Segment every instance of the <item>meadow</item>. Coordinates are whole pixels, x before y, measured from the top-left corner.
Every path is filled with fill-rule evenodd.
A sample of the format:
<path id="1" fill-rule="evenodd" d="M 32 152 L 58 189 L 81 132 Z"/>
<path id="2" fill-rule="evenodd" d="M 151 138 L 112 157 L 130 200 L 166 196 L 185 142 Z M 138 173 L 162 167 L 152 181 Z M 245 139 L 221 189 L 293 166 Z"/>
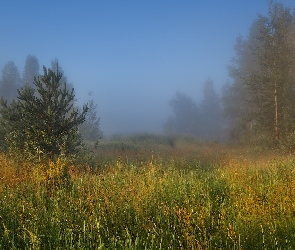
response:
<path id="1" fill-rule="evenodd" d="M 254 149 L 233 147 L 216 143 L 203 143 L 187 138 L 170 138 L 148 135 L 140 135 L 126 138 L 118 137 L 111 140 L 101 142 L 95 152 L 96 158 L 91 166 L 81 165 L 68 167 L 69 176 L 66 182 L 48 182 L 48 178 L 40 173 L 40 167 L 24 162 L 18 168 L 5 154 L 0 154 L 0 249 L 295 249 L 295 158 L 292 154 Z M 53 166 L 57 169 L 64 163 L 58 162 Z"/>

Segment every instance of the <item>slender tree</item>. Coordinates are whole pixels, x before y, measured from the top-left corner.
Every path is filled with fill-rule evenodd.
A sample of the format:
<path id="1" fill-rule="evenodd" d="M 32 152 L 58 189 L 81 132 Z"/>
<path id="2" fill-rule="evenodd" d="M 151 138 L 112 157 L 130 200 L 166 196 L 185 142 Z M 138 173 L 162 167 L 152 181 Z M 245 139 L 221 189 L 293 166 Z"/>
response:
<path id="1" fill-rule="evenodd" d="M 287 38 L 294 29 L 294 18 L 289 9 L 285 9 L 282 4 L 275 3 L 274 5 L 270 4 L 269 11 L 269 17 L 264 17 L 260 16 L 258 20 L 258 24 L 260 35 L 256 38 L 261 45 L 252 49 L 252 52 L 256 57 L 257 62 L 259 66 L 259 71 L 253 72 L 247 82 L 251 92 L 252 100 L 256 105 L 257 109 L 255 114 L 257 122 L 257 127 L 262 133 L 269 132 L 269 136 L 277 142 L 285 139 L 288 134 L 294 131 L 295 106 L 294 105 L 294 80 L 291 76 L 291 70 L 294 65 L 294 49 L 290 45 Z"/>
<path id="2" fill-rule="evenodd" d="M 230 73 L 234 81 L 228 92 L 232 94 L 231 99 L 235 95 L 234 90 L 238 90 L 237 93 L 245 95 L 242 103 L 243 107 L 239 110 L 245 110 L 241 114 L 239 121 L 244 121 L 244 124 L 249 123 L 255 137 L 266 139 L 272 145 L 283 143 L 295 130 L 295 89 L 294 76 L 295 54 L 294 43 L 295 35 L 294 14 L 292 14 L 290 9 L 286 8 L 280 3 L 275 3 L 269 2 L 269 12 L 267 17 L 259 15 L 251 27 L 248 40 L 243 41 L 242 50 L 237 53 L 237 62 L 231 69 Z M 226 110 L 230 112 L 229 105 Z M 229 95 L 223 99 L 228 99 Z"/>
<path id="3" fill-rule="evenodd" d="M 62 77 L 61 76 L 60 83 L 63 84 L 61 85 L 66 84 L 68 88 L 69 89 L 73 88 L 73 84 L 71 83 L 69 83 L 68 79 L 64 72 L 64 71 L 57 58 L 55 58 L 55 59 L 51 61 L 51 70 L 56 73 L 58 72 L 61 73 Z"/>
<path id="4" fill-rule="evenodd" d="M 82 136 L 85 141 L 87 141 L 98 142 L 102 137 L 102 132 L 100 129 L 100 119 L 97 115 L 97 105 L 94 101 L 93 99 L 92 99 L 88 101 L 88 106 L 89 108 L 86 114 L 85 118 L 85 122 L 79 125 L 79 132 Z"/>

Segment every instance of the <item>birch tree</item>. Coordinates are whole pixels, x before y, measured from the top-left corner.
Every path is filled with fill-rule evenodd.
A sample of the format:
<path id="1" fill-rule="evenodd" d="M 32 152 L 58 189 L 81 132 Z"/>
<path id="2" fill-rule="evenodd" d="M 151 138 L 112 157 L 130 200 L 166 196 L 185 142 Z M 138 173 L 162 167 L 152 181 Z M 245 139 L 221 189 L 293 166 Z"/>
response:
<path id="1" fill-rule="evenodd" d="M 294 76 L 295 54 L 294 40 L 295 36 L 294 14 L 280 3 L 274 3 L 270 2 L 269 7 L 268 16 L 259 15 L 257 19 L 253 22 L 248 39 L 244 40 L 241 47 L 244 51 L 236 56 L 238 62 L 234 66 L 230 68 L 230 74 L 233 79 L 233 83 L 228 90 L 238 89 L 238 93 L 243 93 L 244 97 L 241 109 L 245 111 L 238 120 L 245 124 L 251 122 L 252 135 L 256 137 L 268 141 L 269 145 L 278 145 L 283 144 L 290 135 L 294 134 L 295 128 L 295 80 Z M 231 110 L 227 104 L 226 109 L 230 115 Z M 225 101 L 229 96 L 229 91 L 224 97 Z"/>

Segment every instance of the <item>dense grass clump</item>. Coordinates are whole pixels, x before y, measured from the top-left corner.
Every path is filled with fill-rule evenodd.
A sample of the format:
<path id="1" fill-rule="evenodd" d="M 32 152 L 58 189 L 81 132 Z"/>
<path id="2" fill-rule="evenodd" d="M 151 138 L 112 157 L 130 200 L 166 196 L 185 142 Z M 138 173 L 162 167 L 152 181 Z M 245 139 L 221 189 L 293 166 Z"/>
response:
<path id="1" fill-rule="evenodd" d="M 295 212 L 295 161 L 289 156 L 254 156 L 246 152 L 226 150 L 218 145 L 196 145 L 179 141 L 174 149 L 168 146 L 157 153 L 144 151 L 138 150 L 138 155 L 130 160 L 130 152 L 123 150 L 122 155 L 102 164 L 96 171 L 79 171 L 72 165 L 69 170 L 70 176 L 66 185 L 57 185 L 48 189 L 48 183 L 44 183 L 38 174 L 39 166 L 25 166 L 20 170 L 15 169 L 3 154 L 1 158 L 0 179 L 0 249 L 295 249 Z"/>

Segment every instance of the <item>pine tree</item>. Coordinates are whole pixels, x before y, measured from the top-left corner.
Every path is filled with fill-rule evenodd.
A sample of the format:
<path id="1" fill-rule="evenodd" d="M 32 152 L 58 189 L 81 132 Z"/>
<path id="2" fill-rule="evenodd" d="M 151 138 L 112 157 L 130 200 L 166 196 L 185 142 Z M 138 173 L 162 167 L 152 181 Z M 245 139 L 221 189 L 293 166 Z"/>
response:
<path id="1" fill-rule="evenodd" d="M 60 72 L 62 76 L 60 80 L 61 85 L 66 84 L 68 89 L 69 89 L 73 88 L 73 84 L 71 82 L 70 84 L 67 77 L 64 73 L 64 71 L 62 67 L 57 58 L 55 58 L 55 59 L 51 61 L 51 70 L 55 73 Z"/>
<path id="2" fill-rule="evenodd" d="M 37 77 L 39 74 L 39 62 L 36 56 L 30 55 L 28 55 L 26 59 L 22 78 L 23 86 L 29 85 L 33 87 L 34 77 Z"/>
<path id="3" fill-rule="evenodd" d="M 21 153 L 25 156 L 34 159 L 39 158 L 52 160 L 61 155 L 69 156 L 77 153 L 78 147 L 82 142 L 78 132 L 78 125 L 84 122 L 88 108 L 86 104 L 80 114 L 73 106 L 74 97 L 73 90 L 68 89 L 65 82 L 62 87 L 60 82 L 62 75 L 57 71 L 56 73 L 51 70 L 44 67 L 44 74 L 34 79 L 35 88 L 27 86 L 18 91 L 18 101 L 8 104 L 7 100 L 2 99 L 0 103 L 1 105 L 0 113 L 2 117 L 1 125 L 4 126 L 7 133 L 6 140 L 8 148 L 13 151 Z"/>
<path id="4" fill-rule="evenodd" d="M 87 141 L 97 142 L 101 139 L 103 135 L 101 130 L 100 129 L 100 119 L 97 115 L 97 103 L 96 105 L 93 99 L 92 99 L 88 101 L 88 106 L 89 108 L 85 117 L 85 122 L 81 123 L 79 127 L 79 132 L 82 136 L 83 139 Z"/>
<path id="5" fill-rule="evenodd" d="M 13 61 L 9 61 L 4 67 L 2 71 L 2 78 L 0 82 L 0 97 L 7 99 L 10 103 L 14 97 L 15 99 L 17 95 L 17 89 L 21 87 L 21 81 L 19 72 L 16 66 Z"/>

